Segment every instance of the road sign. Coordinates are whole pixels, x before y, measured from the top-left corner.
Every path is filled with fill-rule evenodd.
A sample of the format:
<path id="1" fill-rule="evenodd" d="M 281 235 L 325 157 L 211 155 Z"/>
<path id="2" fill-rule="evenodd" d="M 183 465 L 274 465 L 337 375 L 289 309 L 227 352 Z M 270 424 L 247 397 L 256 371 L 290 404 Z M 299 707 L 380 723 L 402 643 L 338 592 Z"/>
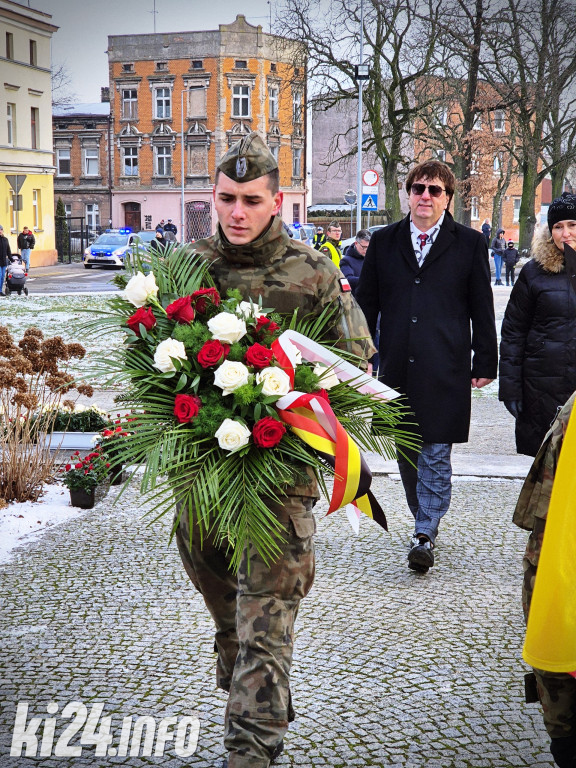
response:
<path id="1" fill-rule="evenodd" d="M 362 177 L 364 185 L 372 187 L 377 185 L 379 180 L 379 174 L 374 170 L 371 169 L 364 172 Z"/>
<path id="2" fill-rule="evenodd" d="M 370 194 L 362 194 L 362 210 L 370 211 L 374 211 L 378 210 L 378 195 L 374 192 Z"/>
<path id="3" fill-rule="evenodd" d="M 352 190 L 349 190 L 345 193 L 344 198 L 345 202 L 350 205 L 354 205 L 356 203 L 357 197 L 356 193 Z"/>

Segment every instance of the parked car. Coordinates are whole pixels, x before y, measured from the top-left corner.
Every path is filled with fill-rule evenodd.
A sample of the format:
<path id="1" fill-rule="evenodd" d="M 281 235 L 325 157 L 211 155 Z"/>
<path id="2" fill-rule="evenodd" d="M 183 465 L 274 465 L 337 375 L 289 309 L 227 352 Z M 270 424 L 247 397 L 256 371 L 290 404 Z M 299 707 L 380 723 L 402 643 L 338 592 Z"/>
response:
<path id="1" fill-rule="evenodd" d="M 104 267 L 116 267 L 123 268 L 126 257 L 136 248 L 145 254 L 146 249 L 140 236 L 129 229 L 119 229 L 117 230 L 108 230 L 99 236 L 84 252 L 83 259 L 85 268 L 90 270 L 93 266 Z"/>
<path id="2" fill-rule="evenodd" d="M 301 240 L 312 248 L 315 231 L 315 227 L 311 224 L 302 224 L 295 222 L 290 227 L 293 239 Z"/>
<path id="3" fill-rule="evenodd" d="M 138 237 L 141 239 L 143 247 L 147 250 L 149 250 L 151 242 L 156 239 L 156 230 L 142 230 L 137 232 Z"/>
<path id="4" fill-rule="evenodd" d="M 344 255 L 345 250 L 353 243 L 355 242 L 355 236 L 342 240 L 341 247 L 342 252 Z M 382 228 L 387 225 L 374 225 L 367 228 L 370 233 L 372 234 L 376 231 Z"/>

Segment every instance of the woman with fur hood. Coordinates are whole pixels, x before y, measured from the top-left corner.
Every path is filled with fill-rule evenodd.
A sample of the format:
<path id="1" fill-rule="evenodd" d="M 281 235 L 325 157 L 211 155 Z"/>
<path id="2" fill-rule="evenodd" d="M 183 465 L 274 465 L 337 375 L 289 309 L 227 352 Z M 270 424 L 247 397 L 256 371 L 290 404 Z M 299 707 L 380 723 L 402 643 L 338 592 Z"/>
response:
<path id="1" fill-rule="evenodd" d="M 548 225 L 535 233 L 532 245 L 531 259 L 522 269 L 512 291 L 502 325 L 500 353 L 499 398 L 516 420 L 516 444 L 518 453 L 535 456 L 545 435 L 556 415 L 558 407 L 563 405 L 576 389 L 576 293 L 569 277 L 576 272 L 576 213 L 576 195 L 566 193 L 554 200 L 548 209 Z M 573 261 L 574 269 L 566 270 L 566 260 Z"/>

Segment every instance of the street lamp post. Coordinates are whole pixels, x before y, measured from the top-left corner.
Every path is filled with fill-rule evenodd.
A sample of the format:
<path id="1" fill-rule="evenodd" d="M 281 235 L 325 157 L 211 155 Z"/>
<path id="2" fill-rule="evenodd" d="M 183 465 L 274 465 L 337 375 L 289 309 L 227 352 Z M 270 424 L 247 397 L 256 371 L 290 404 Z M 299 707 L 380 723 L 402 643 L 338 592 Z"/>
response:
<path id="1" fill-rule="evenodd" d="M 368 65 L 363 64 L 363 27 L 364 23 L 363 4 L 363 0 L 361 0 L 360 17 L 360 41 L 359 64 L 355 66 L 355 78 L 358 83 L 358 144 L 357 151 L 358 155 L 357 172 L 357 200 L 356 229 L 361 229 L 362 193 L 362 132 L 363 110 L 363 89 L 364 81 L 369 80 L 370 74 Z"/>
<path id="2" fill-rule="evenodd" d="M 185 143 L 184 124 L 184 94 L 190 92 L 191 88 L 186 88 L 181 91 L 181 218 L 180 223 L 181 243 L 185 242 L 185 232 L 184 228 L 185 224 L 185 202 L 184 198 L 185 192 L 185 156 L 184 147 Z"/>

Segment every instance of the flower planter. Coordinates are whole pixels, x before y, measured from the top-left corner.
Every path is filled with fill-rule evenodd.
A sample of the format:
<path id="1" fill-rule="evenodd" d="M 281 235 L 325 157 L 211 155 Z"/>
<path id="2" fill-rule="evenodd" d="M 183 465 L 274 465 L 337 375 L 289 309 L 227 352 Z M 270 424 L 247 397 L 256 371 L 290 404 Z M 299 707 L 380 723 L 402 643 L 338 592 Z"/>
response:
<path id="1" fill-rule="evenodd" d="M 47 446 L 52 450 L 91 450 L 94 446 L 94 438 L 100 433 L 92 432 L 53 432 L 47 435 Z"/>
<path id="2" fill-rule="evenodd" d="M 81 489 L 70 489 L 70 496 L 71 506 L 78 507 L 85 509 L 90 509 L 94 507 L 95 503 L 95 489 L 88 491 Z"/>

